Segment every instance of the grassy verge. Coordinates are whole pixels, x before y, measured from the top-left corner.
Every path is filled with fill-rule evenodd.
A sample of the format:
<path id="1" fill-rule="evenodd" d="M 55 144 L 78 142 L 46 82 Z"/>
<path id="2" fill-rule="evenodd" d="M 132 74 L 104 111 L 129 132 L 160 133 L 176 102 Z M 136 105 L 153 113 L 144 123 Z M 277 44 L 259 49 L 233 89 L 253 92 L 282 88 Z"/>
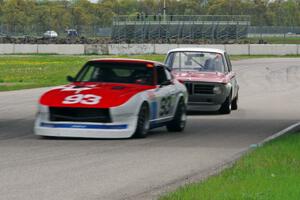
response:
<path id="1" fill-rule="evenodd" d="M 265 42 L 269 44 L 300 44 L 300 37 L 287 36 L 285 37 L 276 37 L 268 36 L 270 37 L 265 36 L 261 37 L 258 37 L 248 38 L 244 40 L 247 41 L 252 44 L 259 43 L 257 42 L 261 39 Z"/>
<path id="2" fill-rule="evenodd" d="M 119 57 L 128 58 L 126 57 L 160 61 L 161 63 L 164 59 L 165 55 L 138 55 L 124 56 L 126 55 L 118 56 L 99 56 L 95 55 L 83 56 L 71 56 L 49 55 L 4 55 L 0 57 L 0 91 L 15 90 L 19 89 L 34 88 L 39 87 L 60 85 L 66 83 L 65 77 L 68 75 L 75 75 L 85 62 L 90 59 L 102 57 Z M 232 56 L 232 60 L 247 59 L 252 58 L 275 57 L 279 57 L 277 56 Z M 289 57 L 296 57 L 294 56 L 286 56 Z"/>
<path id="3" fill-rule="evenodd" d="M 218 175 L 211 177 L 204 181 L 199 183 L 187 185 L 179 189 L 160 198 L 160 200 L 236 200 L 255 200 L 281 200 L 283 199 L 296 200 L 300 199 L 300 133 L 294 133 L 283 136 L 260 147 L 249 153 L 235 163 L 233 167 L 225 170 Z"/>
<path id="4" fill-rule="evenodd" d="M 246 55 L 232 55 L 234 56 L 230 56 L 230 57 L 233 62 L 234 59 L 234 61 L 246 59 L 250 59 L 265 58 L 300 58 L 300 56 L 298 55 L 283 55 L 285 56 L 281 55 L 250 55 L 252 56 Z"/>
<path id="5" fill-rule="evenodd" d="M 48 55 L 11 55 L 9 56 L 0 56 L 0 91 L 14 90 L 21 89 L 32 88 L 65 84 L 67 75 L 75 75 L 87 60 L 95 58 L 103 57 L 105 56 L 70 56 Z M 164 55 L 137 55 L 135 56 L 118 56 L 121 57 L 130 57 L 148 59 L 152 60 L 163 61 Z M 109 56 L 112 57 L 117 57 L 115 56 Z"/>

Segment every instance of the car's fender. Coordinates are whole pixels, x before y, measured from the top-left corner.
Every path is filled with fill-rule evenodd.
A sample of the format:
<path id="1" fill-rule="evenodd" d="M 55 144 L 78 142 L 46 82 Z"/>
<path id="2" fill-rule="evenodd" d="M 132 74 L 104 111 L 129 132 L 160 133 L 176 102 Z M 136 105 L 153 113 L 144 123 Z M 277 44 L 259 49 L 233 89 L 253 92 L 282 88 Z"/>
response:
<path id="1" fill-rule="evenodd" d="M 113 118 L 113 120 L 116 119 L 120 118 L 133 116 L 135 117 L 138 115 L 140 108 L 145 101 L 149 106 L 150 108 L 151 99 L 149 98 L 151 90 L 147 90 L 138 93 L 133 96 L 125 103 L 119 106 L 111 108 L 111 114 Z"/>

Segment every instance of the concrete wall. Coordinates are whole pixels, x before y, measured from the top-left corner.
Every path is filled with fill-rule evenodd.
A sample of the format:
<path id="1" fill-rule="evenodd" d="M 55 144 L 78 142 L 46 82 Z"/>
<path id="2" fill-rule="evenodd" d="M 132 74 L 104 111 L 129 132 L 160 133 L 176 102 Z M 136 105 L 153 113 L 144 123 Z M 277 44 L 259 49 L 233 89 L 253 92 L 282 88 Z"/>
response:
<path id="1" fill-rule="evenodd" d="M 251 55 L 249 54 L 250 46 L 251 45 L 244 44 L 246 45 L 240 44 L 242 45 L 238 44 L 233 44 L 231 45 L 224 45 L 224 49 L 226 50 L 228 54 L 233 55 Z"/>
<path id="2" fill-rule="evenodd" d="M 14 53 L 17 54 L 27 54 L 25 53 L 29 54 L 28 53 L 30 54 L 37 53 L 37 44 L 15 44 L 14 47 Z"/>
<path id="3" fill-rule="evenodd" d="M 0 44 L 0 54 L 23 54 L 36 53 L 59 54 L 75 55 L 84 54 L 93 54 L 106 55 L 110 54 L 114 55 L 123 54 L 166 54 L 170 50 L 174 48 L 195 47 L 204 47 L 213 48 L 224 49 L 231 55 L 300 55 L 300 45 L 292 44 L 242 44 L 220 45 L 204 45 L 182 44 L 84 44 L 86 45 L 80 44 L 14 44 Z"/>
<path id="4" fill-rule="evenodd" d="M 0 44 L 0 54 L 10 54 L 14 53 L 14 45 L 12 44 Z"/>
<path id="5" fill-rule="evenodd" d="M 49 54 L 53 53 L 60 54 L 64 54 L 68 55 L 69 54 L 84 54 L 85 50 L 85 46 L 84 45 L 72 44 L 41 44 L 39 45 L 38 46 L 38 53 L 44 53 Z"/>
<path id="6" fill-rule="evenodd" d="M 274 45 L 267 44 L 260 44 L 262 45 L 257 44 L 253 44 L 251 45 L 250 46 L 250 50 L 249 54 L 252 55 L 263 55 L 261 54 L 270 55 L 283 55 L 292 54 L 296 54 L 300 53 L 298 51 L 299 45 L 289 44 L 272 44 Z"/>
<path id="7" fill-rule="evenodd" d="M 71 44 L 72 45 L 62 44 L 0 44 L 0 54 L 35 54 L 39 53 L 54 54 L 84 54 L 85 50 L 85 45 Z"/>

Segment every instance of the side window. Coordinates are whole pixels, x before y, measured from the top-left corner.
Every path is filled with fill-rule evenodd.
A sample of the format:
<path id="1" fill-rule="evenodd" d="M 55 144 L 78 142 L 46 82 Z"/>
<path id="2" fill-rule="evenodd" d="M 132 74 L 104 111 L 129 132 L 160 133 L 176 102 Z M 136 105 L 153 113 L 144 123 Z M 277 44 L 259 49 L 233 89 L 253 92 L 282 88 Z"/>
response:
<path id="1" fill-rule="evenodd" d="M 166 81 L 167 79 L 168 81 L 165 70 L 163 67 L 159 66 L 158 66 L 156 70 L 157 72 L 157 84 L 159 85 Z"/>
<path id="2" fill-rule="evenodd" d="M 80 81 L 86 82 L 91 81 L 93 81 L 94 77 L 93 78 L 94 74 L 95 68 L 91 66 L 86 66 L 83 71 L 83 72 L 79 78 L 77 79 Z"/>
<path id="3" fill-rule="evenodd" d="M 232 71 L 232 67 L 229 57 L 227 53 L 225 53 L 225 57 L 228 68 L 228 71 L 231 72 Z"/>
<path id="4" fill-rule="evenodd" d="M 165 64 L 170 67 L 172 67 L 173 59 L 174 61 L 174 56 L 175 54 L 174 53 L 170 53 L 167 58 Z"/>

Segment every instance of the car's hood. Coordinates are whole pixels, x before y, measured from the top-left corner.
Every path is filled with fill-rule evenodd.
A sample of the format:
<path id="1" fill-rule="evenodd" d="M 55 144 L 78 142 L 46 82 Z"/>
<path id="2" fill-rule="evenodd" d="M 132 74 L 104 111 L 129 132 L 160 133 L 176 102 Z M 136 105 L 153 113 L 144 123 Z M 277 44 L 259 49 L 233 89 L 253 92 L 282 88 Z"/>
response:
<path id="1" fill-rule="evenodd" d="M 186 71 L 174 71 L 173 73 L 176 78 L 177 79 L 181 81 L 193 81 L 206 82 L 210 82 L 225 83 L 228 81 L 225 74 L 218 72 L 204 72 Z"/>
<path id="2" fill-rule="evenodd" d="M 99 108 L 106 108 L 119 106 L 123 104 L 129 100 L 133 96 L 140 92 L 154 88 L 156 86 L 148 86 L 133 84 L 107 83 L 74 83 L 62 87 L 58 87 L 51 90 L 42 95 L 40 99 L 40 104 L 53 107 L 68 107 Z"/>

